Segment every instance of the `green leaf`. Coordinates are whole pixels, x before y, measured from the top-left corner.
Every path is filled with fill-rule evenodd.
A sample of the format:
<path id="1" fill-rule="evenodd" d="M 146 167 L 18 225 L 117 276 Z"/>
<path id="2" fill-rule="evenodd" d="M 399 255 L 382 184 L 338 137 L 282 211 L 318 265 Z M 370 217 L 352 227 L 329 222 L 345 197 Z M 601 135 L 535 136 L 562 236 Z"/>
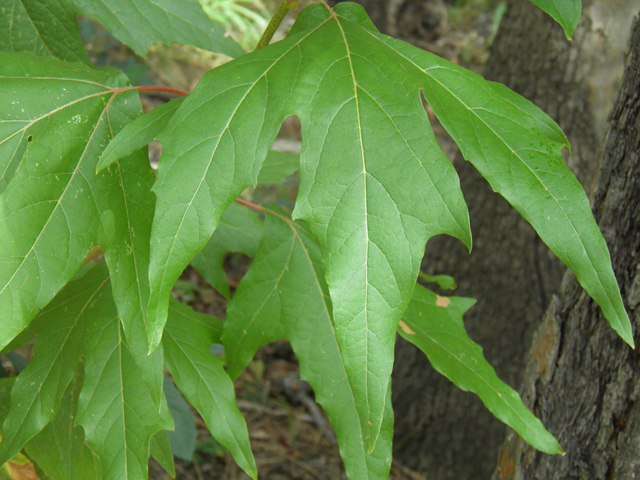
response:
<path id="1" fill-rule="evenodd" d="M 187 403 L 175 386 L 165 376 L 164 390 L 170 412 L 174 420 L 175 430 L 168 433 L 168 437 L 172 454 L 187 462 L 191 462 L 193 453 L 196 446 L 196 435 L 195 420 L 191 412 Z"/>
<path id="2" fill-rule="evenodd" d="M 0 96 L 8 106 L 0 120 L 0 156 L 5 162 L 0 168 L 5 172 L 4 181 L 11 181 L 0 196 L 0 307 L 10 314 L 0 319 L 0 350 L 25 327 L 38 310 L 46 305 L 79 268 L 92 245 L 102 245 L 113 275 L 114 293 L 127 334 L 136 339 L 136 331 L 145 329 L 142 306 L 146 305 L 148 297 L 147 279 L 150 223 L 155 201 L 150 189 L 154 176 L 145 153 L 139 150 L 96 176 L 95 166 L 102 149 L 121 127 L 141 114 L 141 106 L 136 91 L 113 91 L 128 86 L 123 74 L 26 54 L 0 54 Z M 155 394 L 156 400 L 161 394 L 162 384 L 159 376 Z M 139 342 L 132 341 L 132 348 L 143 348 Z M 162 368 L 160 359 L 155 368 Z"/>
<path id="3" fill-rule="evenodd" d="M 150 454 L 174 479 L 176 475 L 174 459 L 167 431 L 159 431 L 150 439 Z"/>
<path id="4" fill-rule="evenodd" d="M 629 345 L 633 346 L 631 325 L 623 304 L 605 241 L 595 221 L 585 192 L 573 174 L 563 162 L 560 153 L 563 146 L 569 146 L 558 125 L 530 102 L 501 85 L 486 81 L 481 77 L 436 56 L 397 40 L 379 36 L 381 48 L 402 55 L 408 72 L 424 78 L 424 95 L 440 121 L 459 146 L 465 158 L 473 164 L 497 192 L 503 196 L 535 229 L 542 239 L 558 257 L 570 268 L 589 295 L 599 304 L 612 327 Z"/>
<path id="5" fill-rule="evenodd" d="M 82 356 L 86 314 L 85 309 L 103 285 L 104 279 L 95 279 L 86 285 L 76 284 L 65 289 L 65 299 L 59 297 L 33 321 L 39 326 L 38 339 L 35 345 L 32 359 L 27 367 L 18 377 L 11 391 L 12 400 L 11 409 L 2 426 L 3 440 L 0 444 L 0 464 L 5 462 L 22 449 L 26 442 L 44 429 L 51 421 L 58 410 L 63 395 L 73 379 Z M 58 318 L 54 314 L 58 311 L 64 311 L 65 315 Z"/>
<path id="6" fill-rule="evenodd" d="M 86 309 L 87 334 L 83 341 L 86 360 L 86 374 L 79 400 L 77 423 L 84 427 L 86 439 L 100 457 L 105 468 L 105 479 L 147 479 L 150 439 L 160 430 L 174 429 L 164 398 L 161 405 L 157 405 L 153 389 L 147 386 L 146 379 L 139 366 L 153 361 L 144 357 L 134 359 L 134 354 L 125 341 L 121 323 L 111 296 L 106 268 L 100 265 L 94 269 L 96 277 L 105 278 L 104 285 Z"/>
<path id="7" fill-rule="evenodd" d="M 582 0 L 530 0 L 532 2 L 549 15 L 561 25 L 565 33 L 567 39 L 570 40 L 578 25 L 580 19 L 582 6 Z"/>
<path id="8" fill-rule="evenodd" d="M 391 445 L 393 430 L 393 414 L 390 398 L 390 387 L 386 393 L 385 409 L 380 437 L 371 455 L 367 453 L 368 443 L 357 426 L 362 422 L 357 406 L 357 399 L 349 384 L 348 376 L 332 318 L 328 288 L 325 283 L 320 250 L 305 224 L 291 221 L 282 210 L 274 206 L 265 207 L 266 220 L 265 231 L 251 268 L 240 284 L 229 306 L 222 339 L 229 373 L 234 379 L 246 367 L 259 347 L 281 338 L 289 340 L 299 361 L 301 378 L 307 381 L 314 390 L 316 399 L 326 411 L 335 430 L 349 479 L 387 479 L 391 461 Z"/>
<path id="9" fill-rule="evenodd" d="M 542 424 L 524 405 L 518 393 L 499 379 L 490 364 L 485 360 L 481 348 L 468 337 L 463 324 L 463 314 L 475 303 L 474 299 L 458 297 L 441 297 L 417 284 L 413 297 L 397 331 L 405 339 L 415 345 L 426 354 L 433 367 L 464 391 L 471 391 L 477 394 L 486 406 L 497 418 L 513 428 L 530 444 L 535 448 L 548 454 L 561 454 L 562 450 L 555 438 L 546 430 Z"/>
<path id="10" fill-rule="evenodd" d="M 82 62 L 90 65 L 89 57 L 82 44 L 79 34 L 79 29 L 75 9 L 65 1 L 53 0 L 44 1 L 32 0 L 5 0 L 0 7 L 0 52 L 29 52 L 42 56 L 53 56 L 71 62 Z"/>
<path id="11" fill-rule="evenodd" d="M 300 161 L 299 155 L 286 153 L 270 150 L 265 159 L 257 181 L 259 183 L 279 183 L 283 179 L 291 175 L 297 170 L 299 169 Z"/>
<path id="12" fill-rule="evenodd" d="M 85 358 L 85 377 L 78 398 L 78 409 L 75 423 L 84 426 L 85 438 L 104 465 L 104 478 L 146 478 L 150 439 L 156 431 L 173 428 L 164 399 L 158 404 L 154 398 L 153 386 L 149 387 L 139 365 L 149 368 L 154 359 L 145 354 L 135 362 L 125 340 L 112 296 L 106 265 L 102 264 L 95 267 L 79 280 L 70 283 L 33 322 L 40 327 L 32 360 L 16 381 L 12 393 L 11 409 L 3 425 L 4 438 L 0 445 L 0 464 L 19 451 L 26 442 L 49 425 L 59 410 L 64 392 L 68 389 L 81 362 L 81 358 Z"/>
<path id="13" fill-rule="evenodd" d="M 226 298 L 230 298 L 229 284 L 223 266 L 225 253 L 233 251 L 239 251 L 250 257 L 255 255 L 263 230 L 263 223 L 256 213 L 234 202 L 224 213 L 214 233 L 203 249 L 194 257 L 191 263 L 207 282 Z"/>
<path id="14" fill-rule="evenodd" d="M 79 368 L 63 396 L 58 411 L 50 423 L 36 436 L 26 443 L 24 449 L 31 459 L 50 477 L 54 479 L 83 480 L 89 479 L 96 480 L 103 478 L 103 467 L 98 457 L 85 442 L 84 431 L 81 426 L 76 426 L 74 422 L 76 416 L 78 396 L 82 385 L 84 374 L 83 368 Z"/>
<path id="15" fill-rule="evenodd" d="M 178 97 L 162 105 L 157 106 L 148 113 L 139 117 L 124 127 L 109 143 L 106 149 L 102 152 L 95 171 L 99 172 L 110 165 L 114 162 L 135 152 L 145 147 L 154 139 L 157 134 L 165 128 L 168 122 L 184 99 L 184 97 Z"/>
<path id="16" fill-rule="evenodd" d="M 331 15 L 324 5 L 314 4 L 303 11 L 298 19 L 313 26 L 209 72 L 180 107 L 159 139 L 164 144 L 155 191 L 158 201 L 154 219 L 150 271 L 151 294 L 148 312 L 151 349 L 159 343 L 166 315 L 171 287 L 191 258 L 206 244 L 225 209 L 245 187 L 256 184 L 260 168 L 285 116 L 297 114 L 302 123 L 301 182 L 294 217 L 305 219 L 321 246 L 332 299 L 337 336 L 360 414 L 364 437 L 373 449 L 384 414 L 388 381 L 392 368 L 395 328 L 410 299 L 427 238 L 444 232 L 471 244 L 468 215 L 455 171 L 436 142 L 420 97 L 421 84 L 406 74 L 404 59 L 385 50 L 366 24 L 356 24 L 338 15 Z"/>
<path id="17" fill-rule="evenodd" d="M 150 43 L 160 41 L 168 45 L 175 43 L 195 46 L 213 52 L 225 54 L 233 58 L 244 54 L 243 50 L 231 37 L 226 35 L 225 29 L 208 18 L 196 0 L 138 0 L 134 1 L 111 0 L 72 0 L 76 7 L 76 13 L 90 17 L 104 25 L 116 38 L 133 49 L 137 54 L 145 58 Z"/>
<path id="18" fill-rule="evenodd" d="M 253 478 L 257 479 L 257 471 L 250 445 L 246 424 L 236 404 L 233 383 L 224 369 L 223 360 L 212 355 L 209 351 L 210 344 L 219 343 L 222 330 L 222 322 L 216 318 L 195 312 L 189 307 L 172 300 L 163 342 L 166 366 L 173 377 L 177 386 L 187 399 L 198 411 L 215 439 L 229 450 L 240 467 Z"/>

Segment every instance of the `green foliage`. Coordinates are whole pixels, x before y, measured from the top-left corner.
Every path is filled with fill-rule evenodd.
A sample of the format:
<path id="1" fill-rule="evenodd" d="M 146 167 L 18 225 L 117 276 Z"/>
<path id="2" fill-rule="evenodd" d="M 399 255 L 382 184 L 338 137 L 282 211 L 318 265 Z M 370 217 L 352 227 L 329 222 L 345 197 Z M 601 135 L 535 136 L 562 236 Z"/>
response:
<path id="1" fill-rule="evenodd" d="M 181 395 L 163 379 L 165 365 L 180 392 L 199 412 L 214 437 L 252 478 L 258 478 L 246 425 L 236 405 L 232 383 L 262 345 L 281 338 L 289 340 L 299 360 L 301 377 L 308 381 L 333 424 L 349 479 L 386 479 L 390 468 L 393 425 L 390 380 L 396 332 L 418 345 L 438 370 L 461 388 L 475 392 L 495 415 L 543 452 L 560 453 L 560 447 L 509 386 L 500 381 L 463 329 L 462 316 L 473 300 L 436 295 L 416 283 L 426 241 L 445 232 L 472 247 L 468 214 L 456 173 L 436 142 L 421 99 L 420 91 L 469 162 L 527 219 L 601 307 L 613 328 L 631 345 L 631 329 L 612 270 L 606 246 L 582 189 L 559 156 L 568 141 L 554 122 L 529 102 L 507 89 L 424 51 L 380 34 L 359 5 L 344 3 L 332 9 L 317 3 L 302 11 L 287 38 L 209 71 L 192 93 L 142 115 L 138 92 L 119 71 L 93 68 L 79 44 L 75 14 L 91 15 L 141 55 L 154 40 L 186 43 L 233 56 L 243 51 L 189 1 L 137 1 L 138 11 L 122 0 L 45 2 L 25 0 L 0 16 L 0 311 L 0 351 L 7 352 L 37 336 L 33 358 L 16 379 L 2 379 L 2 425 L 0 464 L 25 451 L 51 479 L 145 479 L 150 454 L 174 474 L 172 451 L 186 459 L 193 453 L 193 434 Z M 171 289 L 190 262 L 216 290 L 231 297 L 222 261 L 230 250 L 256 257 L 230 303 L 226 322 L 195 312 L 171 298 Z M 301 184 L 294 213 L 235 200 L 247 186 L 280 180 L 299 168 Z M 269 150 L 284 118 L 298 115 L 304 140 L 299 157 Z M 146 146 L 154 138 L 164 145 L 157 176 L 148 163 Z M 96 244 L 104 250 L 105 263 L 80 267 Z M 445 289 L 456 287 L 450 276 L 421 276 Z M 576 2 L 555 2 L 562 18 L 568 19 Z M 211 356 L 210 345 L 223 343 L 225 357 Z"/>

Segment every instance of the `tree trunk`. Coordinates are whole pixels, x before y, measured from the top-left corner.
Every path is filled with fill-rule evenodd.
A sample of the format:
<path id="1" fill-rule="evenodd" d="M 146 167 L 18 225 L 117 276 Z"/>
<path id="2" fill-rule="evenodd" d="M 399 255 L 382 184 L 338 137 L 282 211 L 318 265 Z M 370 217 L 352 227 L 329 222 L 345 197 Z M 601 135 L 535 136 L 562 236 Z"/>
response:
<path id="1" fill-rule="evenodd" d="M 591 479 L 624 480 L 640 477 L 640 422 L 640 366 L 637 352 L 630 349 L 610 328 L 596 304 L 586 295 L 572 275 L 566 274 L 560 294 L 553 301 L 538 332 L 530 354 L 523 389 L 523 398 L 555 435 L 566 453 L 565 457 L 540 454 L 527 445 L 512 430 L 508 434 L 494 479 L 535 479 L 554 480 Z M 610 116 L 610 127 L 605 144 L 601 167 L 593 199 L 593 208 L 612 255 L 612 263 L 632 321 L 636 345 L 640 337 L 640 207 L 640 23 L 635 19 L 627 67 L 621 90 Z"/>
<path id="2" fill-rule="evenodd" d="M 429 242 L 422 269 L 431 274 L 448 273 L 458 281 L 457 295 L 475 297 L 478 301 L 465 318 L 465 325 L 471 337 L 483 347 L 487 358 L 503 380 L 515 387 L 519 386 L 531 337 L 552 297 L 558 289 L 564 268 L 540 241 L 534 231 L 500 196 L 496 195 L 471 165 L 458 157 L 454 163 L 460 176 L 462 189 L 469 206 L 474 242 L 474 251 L 469 255 L 460 243 L 448 237 L 438 237 Z M 510 4 L 493 47 L 484 75 L 489 79 L 501 81 L 533 101 L 552 115 L 566 133 L 575 151 L 566 159 L 588 191 L 597 164 L 597 155 L 604 133 L 601 110 L 606 101 L 605 89 L 587 82 L 615 55 L 602 53 L 615 47 L 611 45 L 613 38 L 597 30 L 599 7 L 610 4 L 608 0 L 588 4 L 572 44 L 567 42 L 561 29 L 552 19 L 524 0 Z M 504 437 L 505 427 L 491 415 L 474 395 L 460 391 L 431 368 L 424 355 L 412 346 L 400 340 L 396 349 L 396 365 L 394 370 L 393 397 L 396 420 L 394 456 L 402 462 L 434 479 L 488 479 L 493 471 L 500 443 Z"/>

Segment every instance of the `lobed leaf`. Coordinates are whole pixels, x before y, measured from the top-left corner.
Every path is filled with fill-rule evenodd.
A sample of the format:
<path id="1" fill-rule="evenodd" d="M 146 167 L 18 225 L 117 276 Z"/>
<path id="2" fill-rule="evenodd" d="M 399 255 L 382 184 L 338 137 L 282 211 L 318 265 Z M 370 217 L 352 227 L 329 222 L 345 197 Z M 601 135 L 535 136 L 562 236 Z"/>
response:
<path id="1" fill-rule="evenodd" d="M 281 338 L 289 340 L 299 361 L 301 378 L 307 381 L 314 390 L 316 399 L 326 411 L 335 430 L 348 477 L 352 479 L 386 479 L 389 475 L 393 426 L 393 414 L 388 387 L 380 437 L 371 455 L 367 453 L 367 442 L 359 429 L 354 427 L 362 422 L 356 404 L 357 398 L 349 384 L 346 368 L 332 318 L 329 294 L 325 281 L 320 250 L 308 229 L 302 222 L 294 222 L 280 209 L 274 206 L 265 207 L 266 222 L 264 234 L 250 270 L 243 279 L 229 305 L 222 338 L 229 374 L 235 379 L 249 363 L 259 347 Z"/>
<path id="2" fill-rule="evenodd" d="M 425 353 L 434 368 L 463 390 L 475 392 L 487 407 L 497 418 L 513 428 L 534 448 L 549 454 L 561 454 L 562 450 L 555 438 L 546 430 L 542 424 L 524 405 L 518 393 L 498 378 L 493 368 L 484 357 L 481 348 L 468 337 L 462 321 L 463 315 L 476 301 L 472 299 L 459 297 L 441 297 L 418 284 L 398 329 L 398 333 Z"/>
<path id="3" fill-rule="evenodd" d="M 545 114 L 530 102 L 501 85 L 486 81 L 479 76 L 429 53 L 388 37 L 377 36 L 380 47 L 403 57 L 408 72 L 424 79 L 424 95 L 438 118 L 460 148 L 465 158 L 473 164 L 497 192 L 503 196 L 535 229 L 541 238 L 559 258 L 569 267 L 588 294 L 599 304 L 612 327 L 629 345 L 633 346 L 631 325 L 622 301 L 606 244 L 592 214 L 588 198 L 578 181 L 562 160 L 560 150 L 569 144 L 558 126 Z"/>
<path id="4" fill-rule="evenodd" d="M 230 451 L 238 465 L 252 478 L 257 479 L 257 471 L 250 445 L 246 424 L 236 404 L 233 383 L 224 369 L 223 360 L 212 355 L 209 351 L 210 344 L 218 343 L 222 329 L 222 322 L 214 317 L 200 314 L 172 299 L 168 321 L 163 341 L 166 365 L 177 386 L 187 399 L 198 411 L 205 421 L 213 437 L 221 444 Z"/>
<path id="5" fill-rule="evenodd" d="M 553 18 L 557 22 L 561 25 L 565 33 L 567 39 L 570 40 L 578 25 L 580 19 L 582 7 L 582 0 L 529 0 Z"/>
<path id="6" fill-rule="evenodd" d="M 184 102 L 159 138 L 164 148 L 155 189 L 158 200 L 154 221 L 150 270 L 151 293 L 148 312 L 151 349 L 159 343 L 166 317 L 171 287 L 189 261 L 207 243 L 224 210 L 245 187 L 255 185 L 261 166 L 285 116 L 296 113 L 301 121 L 304 141 L 300 161 L 300 192 L 293 216 L 307 220 L 323 251 L 327 279 L 333 302 L 335 327 L 350 384 L 356 396 L 363 435 L 373 449 L 382 422 L 392 364 L 395 328 L 409 301 L 427 238 L 444 232 L 470 243 L 468 216 L 455 171 L 436 142 L 420 98 L 419 85 L 393 57 L 373 43 L 368 24 L 350 7 L 333 13 L 317 3 L 304 10 L 297 20 L 302 23 L 285 40 L 255 51 L 208 73 Z M 359 25 L 338 14 L 344 10 Z"/>

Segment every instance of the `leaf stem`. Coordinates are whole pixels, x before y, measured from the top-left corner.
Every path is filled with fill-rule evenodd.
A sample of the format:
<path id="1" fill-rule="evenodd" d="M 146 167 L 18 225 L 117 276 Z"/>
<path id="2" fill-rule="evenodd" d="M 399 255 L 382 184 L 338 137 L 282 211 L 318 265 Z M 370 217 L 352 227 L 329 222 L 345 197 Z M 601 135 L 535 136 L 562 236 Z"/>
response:
<path id="1" fill-rule="evenodd" d="M 285 16 L 287 12 L 297 7 L 298 4 L 298 0 L 282 0 L 277 10 L 261 37 L 254 51 L 268 45 L 275 32 Z"/>
<path id="2" fill-rule="evenodd" d="M 141 86 L 137 87 L 129 87 L 114 89 L 111 91 L 116 94 L 127 91 L 132 90 L 136 90 L 139 92 L 149 91 L 160 92 L 168 93 L 177 95 L 184 96 L 188 95 L 188 92 L 172 88 L 167 87 L 147 86 Z"/>
<path id="3" fill-rule="evenodd" d="M 236 197 L 235 201 L 240 204 L 247 207 L 257 211 L 259 212 L 263 212 L 265 211 L 263 207 L 241 199 Z"/>

